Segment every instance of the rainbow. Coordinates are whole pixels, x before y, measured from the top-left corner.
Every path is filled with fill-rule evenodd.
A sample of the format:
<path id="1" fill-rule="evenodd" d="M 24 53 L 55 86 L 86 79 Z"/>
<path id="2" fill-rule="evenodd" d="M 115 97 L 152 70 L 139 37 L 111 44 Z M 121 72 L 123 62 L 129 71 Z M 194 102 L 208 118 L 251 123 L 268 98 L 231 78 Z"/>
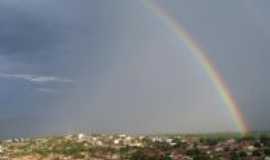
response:
<path id="1" fill-rule="evenodd" d="M 162 19 L 170 28 L 176 34 L 179 39 L 185 43 L 185 44 L 190 50 L 193 55 L 198 61 L 202 66 L 215 87 L 221 98 L 222 98 L 230 113 L 236 126 L 243 135 L 247 134 L 249 132 L 249 128 L 247 123 L 246 122 L 238 104 L 237 104 L 236 100 L 230 91 L 224 80 L 219 72 L 218 72 L 210 58 L 206 55 L 208 55 L 206 51 L 192 38 L 191 34 L 186 31 L 183 26 L 179 23 L 163 9 L 158 5 L 151 0 L 143 0 L 144 7 L 151 10 L 154 14 Z"/>

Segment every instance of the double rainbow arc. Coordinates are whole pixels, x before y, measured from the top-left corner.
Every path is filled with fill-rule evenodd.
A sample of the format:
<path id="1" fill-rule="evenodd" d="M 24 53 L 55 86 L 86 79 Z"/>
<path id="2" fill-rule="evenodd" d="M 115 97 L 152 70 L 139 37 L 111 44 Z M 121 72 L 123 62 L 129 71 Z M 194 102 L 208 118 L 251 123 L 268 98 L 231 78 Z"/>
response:
<path id="1" fill-rule="evenodd" d="M 234 97 L 231 93 L 222 76 L 215 67 L 213 63 L 209 57 L 206 55 L 208 55 L 206 51 L 193 39 L 190 33 L 186 31 L 184 27 L 179 23 L 162 8 L 151 0 L 143 0 L 144 7 L 150 10 L 157 16 L 161 18 L 170 28 L 182 42 L 184 42 L 187 47 L 188 47 L 192 54 L 198 61 L 204 69 L 207 74 L 209 78 L 212 82 L 220 96 L 223 100 L 231 115 L 235 124 L 239 130 L 243 135 L 248 133 L 249 132 L 249 128 L 240 109 L 240 107 L 237 103 L 235 98 Z"/>

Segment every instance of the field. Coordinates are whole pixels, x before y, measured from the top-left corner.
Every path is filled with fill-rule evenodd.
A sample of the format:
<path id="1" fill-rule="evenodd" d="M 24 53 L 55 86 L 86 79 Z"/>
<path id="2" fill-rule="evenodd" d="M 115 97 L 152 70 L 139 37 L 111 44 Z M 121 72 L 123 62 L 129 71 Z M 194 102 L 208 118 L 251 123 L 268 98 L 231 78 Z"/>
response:
<path id="1" fill-rule="evenodd" d="M 216 160 L 270 160 L 270 137 L 268 133 L 256 133 L 244 136 L 236 133 L 218 133 L 216 134 L 212 134 L 168 135 L 129 136 L 124 134 L 106 135 L 99 134 L 91 135 L 80 134 L 60 136 L 59 137 L 29 138 L 17 138 L 6 140 L 2 140 L 0 144 L 0 160 L 89 160 L 171 160 L 207 160 L 211 159 Z"/>

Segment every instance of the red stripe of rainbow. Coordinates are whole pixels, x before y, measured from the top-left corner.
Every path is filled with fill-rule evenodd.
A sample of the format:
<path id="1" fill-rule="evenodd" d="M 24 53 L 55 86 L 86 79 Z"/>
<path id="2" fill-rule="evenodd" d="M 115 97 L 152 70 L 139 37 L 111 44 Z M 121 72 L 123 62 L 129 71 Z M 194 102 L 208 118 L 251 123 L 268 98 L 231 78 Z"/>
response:
<path id="1" fill-rule="evenodd" d="M 236 100 L 232 95 L 228 87 L 220 74 L 215 67 L 211 60 L 207 55 L 208 55 L 206 51 L 202 48 L 200 46 L 192 37 L 191 34 L 186 31 L 182 25 L 172 18 L 166 11 L 156 4 L 151 0 L 143 0 L 144 6 L 152 11 L 157 16 L 163 19 L 168 25 L 176 34 L 179 39 L 185 43 L 185 44 L 190 50 L 193 55 L 200 63 L 209 77 L 213 83 L 217 91 L 223 100 L 232 116 L 233 120 L 238 128 L 242 134 L 246 134 L 249 132 L 249 128 L 247 123 L 245 122 L 244 117 L 241 111 L 239 106 L 236 101 Z"/>

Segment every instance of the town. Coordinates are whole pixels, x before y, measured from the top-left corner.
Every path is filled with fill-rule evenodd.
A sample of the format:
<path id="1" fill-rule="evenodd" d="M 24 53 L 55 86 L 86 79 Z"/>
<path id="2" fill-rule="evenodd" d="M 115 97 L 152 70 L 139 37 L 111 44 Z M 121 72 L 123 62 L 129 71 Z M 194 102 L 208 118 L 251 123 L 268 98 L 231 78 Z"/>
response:
<path id="1" fill-rule="evenodd" d="M 222 135 L 158 135 L 131 136 L 126 134 L 112 134 L 114 135 L 93 134 L 89 135 L 80 133 L 79 134 L 75 134 L 56 137 L 36 138 L 16 138 L 0 141 L 0 160 L 207 160 L 211 159 L 216 160 L 270 160 L 270 136 L 266 134 L 262 135 L 248 135 L 244 136 Z"/>

